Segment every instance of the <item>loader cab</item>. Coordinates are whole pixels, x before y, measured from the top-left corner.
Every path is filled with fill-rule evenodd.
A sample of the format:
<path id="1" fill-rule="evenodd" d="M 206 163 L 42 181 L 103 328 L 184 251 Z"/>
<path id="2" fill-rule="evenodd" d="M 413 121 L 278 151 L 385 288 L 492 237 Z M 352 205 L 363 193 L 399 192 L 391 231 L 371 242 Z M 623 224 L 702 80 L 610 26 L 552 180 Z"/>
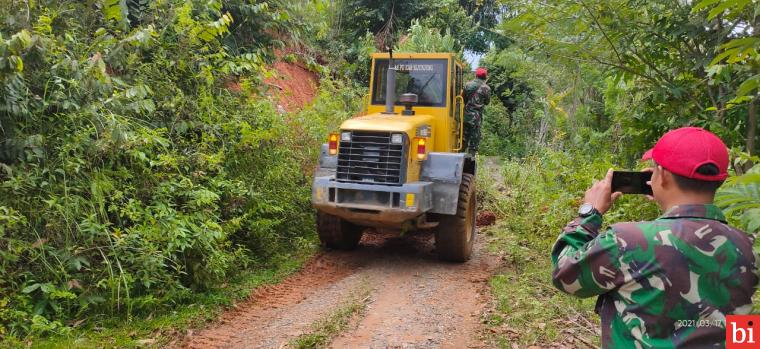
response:
<path id="1" fill-rule="evenodd" d="M 394 63 L 396 68 L 396 105 L 399 105 L 399 97 L 404 94 L 410 93 L 418 95 L 418 106 L 440 108 L 445 108 L 447 104 L 448 61 L 444 59 L 396 59 Z M 386 105 L 386 91 L 385 86 L 389 59 L 377 59 L 374 66 L 374 76 L 377 77 L 373 84 L 372 105 Z"/>
<path id="2" fill-rule="evenodd" d="M 461 150 L 460 138 L 461 124 L 460 120 L 463 116 L 464 101 L 462 95 L 464 81 L 463 65 L 453 54 L 443 53 L 394 53 L 393 58 L 396 71 L 395 112 L 400 114 L 404 104 L 399 99 L 403 94 L 412 93 L 418 95 L 418 101 L 414 107 L 417 114 L 425 114 L 434 116 L 436 133 L 434 151 L 448 152 Z M 368 107 L 368 114 L 381 113 L 385 110 L 386 98 L 386 80 L 389 58 L 388 53 L 380 53 L 372 56 L 372 65 L 370 87 L 370 103 Z"/>

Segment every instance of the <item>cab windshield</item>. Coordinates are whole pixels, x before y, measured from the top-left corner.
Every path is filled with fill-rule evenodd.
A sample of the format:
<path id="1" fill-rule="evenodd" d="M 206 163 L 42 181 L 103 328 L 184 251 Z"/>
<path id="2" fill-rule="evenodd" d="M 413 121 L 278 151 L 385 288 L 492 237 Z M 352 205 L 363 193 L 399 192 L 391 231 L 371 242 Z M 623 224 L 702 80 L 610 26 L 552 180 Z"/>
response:
<path id="1" fill-rule="evenodd" d="M 419 101 L 417 105 L 432 107 L 444 107 L 446 103 L 447 67 L 447 59 L 393 59 L 396 70 L 396 81 L 395 104 L 398 105 L 398 97 L 405 93 L 413 93 L 418 95 Z M 372 104 L 379 105 L 385 104 L 386 98 L 386 82 L 388 63 L 388 59 L 376 59 L 374 75 L 375 79 L 373 89 Z"/>

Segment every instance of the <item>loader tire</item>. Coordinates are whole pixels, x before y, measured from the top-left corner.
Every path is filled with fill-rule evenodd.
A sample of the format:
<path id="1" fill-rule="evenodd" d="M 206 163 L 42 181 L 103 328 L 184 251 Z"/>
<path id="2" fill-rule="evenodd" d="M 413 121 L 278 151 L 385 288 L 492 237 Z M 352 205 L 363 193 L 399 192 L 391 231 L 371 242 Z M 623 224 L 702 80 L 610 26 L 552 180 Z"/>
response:
<path id="1" fill-rule="evenodd" d="M 364 228 L 351 223 L 336 216 L 321 212 L 317 212 L 317 231 L 321 242 L 324 247 L 342 250 L 351 250 L 356 248 L 362 236 Z"/>
<path id="2" fill-rule="evenodd" d="M 460 185 L 457 211 L 455 215 L 437 215 L 439 224 L 436 230 L 435 237 L 436 250 L 440 259 L 455 262 L 465 262 L 470 259 L 473 249 L 476 232 L 476 208 L 477 210 L 475 178 L 470 174 L 464 174 Z"/>

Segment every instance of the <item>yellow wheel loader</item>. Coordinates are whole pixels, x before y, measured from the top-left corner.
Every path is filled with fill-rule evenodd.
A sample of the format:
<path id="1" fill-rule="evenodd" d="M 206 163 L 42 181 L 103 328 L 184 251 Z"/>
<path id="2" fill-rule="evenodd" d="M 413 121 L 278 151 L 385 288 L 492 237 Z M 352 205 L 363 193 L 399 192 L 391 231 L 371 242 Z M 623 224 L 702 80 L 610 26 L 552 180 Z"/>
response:
<path id="1" fill-rule="evenodd" d="M 318 170 L 313 182 L 312 203 L 317 210 L 317 231 L 322 244 L 328 248 L 351 249 L 356 247 L 366 227 L 372 227 L 405 231 L 420 229 L 435 229 L 436 252 L 442 260 L 465 262 L 471 257 L 476 231 L 475 159 L 463 151 L 464 101 L 462 95 L 464 80 L 463 65 L 453 53 L 390 53 L 373 54 L 368 115 L 344 121 L 338 132 L 329 135 L 328 142 L 322 146 Z"/>

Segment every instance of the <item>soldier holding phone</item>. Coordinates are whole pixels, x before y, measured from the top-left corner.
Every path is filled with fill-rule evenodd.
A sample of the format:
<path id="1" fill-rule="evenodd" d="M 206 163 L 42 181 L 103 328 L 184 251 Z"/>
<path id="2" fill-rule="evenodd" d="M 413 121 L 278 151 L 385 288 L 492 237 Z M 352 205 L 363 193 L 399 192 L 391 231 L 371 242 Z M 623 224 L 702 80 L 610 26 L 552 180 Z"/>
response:
<path id="1" fill-rule="evenodd" d="M 727 148 L 717 136 L 700 128 L 689 127 L 667 132 L 642 159 L 651 162 L 651 179 L 646 183 L 651 187 L 652 197 L 664 213 L 653 221 L 613 224 L 608 231 L 600 232 L 603 215 L 623 192 L 613 190 L 613 170 L 609 171 L 604 179 L 595 183 L 585 194 L 585 202 L 579 210 L 579 216 L 564 228 L 552 251 L 554 285 L 562 291 L 580 297 L 598 296 L 597 307 L 602 323 L 602 348 L 668 348 L 721 347 L 725 345 L 725 316 L 731 314 L 748 314 L 752 308 L 752 296 L 758 284 L 756 257 L 752 251 L 753 242 L 749 235 L 727 225 L 725 216 L 713 203 L 715 192 L 727 177 L 729 158 Z M 618 175 L 618 188 L 622 177 L 624 183 L 635 184 L 642 179 L 637 175 Z M 645 193 L 646 188 L 639 185 L 639 189 L 626 188 L 631 192 Z"/>

